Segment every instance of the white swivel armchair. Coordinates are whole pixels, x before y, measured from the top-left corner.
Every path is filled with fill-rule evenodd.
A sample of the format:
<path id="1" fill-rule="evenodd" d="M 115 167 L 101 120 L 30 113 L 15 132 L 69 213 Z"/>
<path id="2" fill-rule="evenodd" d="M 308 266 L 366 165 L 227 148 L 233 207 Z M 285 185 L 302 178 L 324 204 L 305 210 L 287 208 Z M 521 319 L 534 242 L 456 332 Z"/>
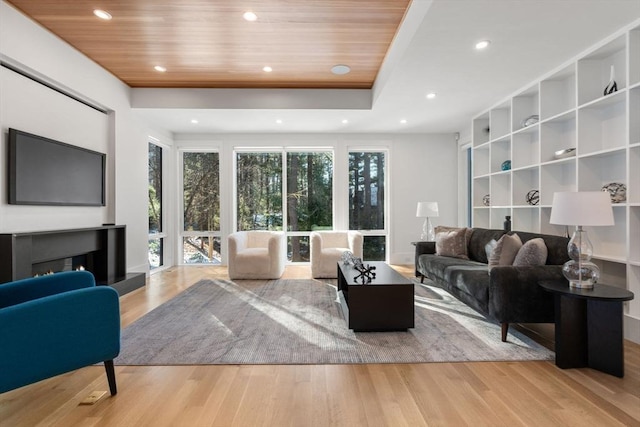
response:
<path id="1" fill-rule="evenodd" d="M 228 271 L 231 279 L 277 279 L 281 277 L 284 271 L 285 264 L 284 249 L 284 233 L 269 231 L 240 231 L 228 235 Z"/>
<path id="2" fill-rule="evenodd" d="M 310 233 L 311 265 L 312 278 L 337 278 L 337 263 L 341 260 L 342 254 L 346 251 L 351 251 L 357 258 L 362 258 L 363 254 L 363 235 L 357 231 L 319 231 Z"/>

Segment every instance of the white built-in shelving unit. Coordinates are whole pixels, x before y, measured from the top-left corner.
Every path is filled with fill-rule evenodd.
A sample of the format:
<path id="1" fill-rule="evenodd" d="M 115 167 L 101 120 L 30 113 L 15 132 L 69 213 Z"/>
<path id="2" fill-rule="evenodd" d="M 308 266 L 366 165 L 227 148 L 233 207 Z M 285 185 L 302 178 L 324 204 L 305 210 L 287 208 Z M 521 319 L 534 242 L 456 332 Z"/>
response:
<path id="1" fill-rule="evenodd" d="M 635 294 L 635 299 L 625 304 L 625 313 L 636 325 L 640 325 L 640 21 L 636 21 L 582 54 L 474 118 L 472 122 L 473 157 L 472 164 L 472 192 L 473 226 L 488 228 L 502 228 L 506 215 L 512 217 L 512 229 L 558 235 L 567 235 L 567 227 L 549 224 L 553 193 L 559 191 L 598 191 L 609 182 L 625 183 L 627 190 L 627 200 L 613 205 L 615 225 L 610 227 L 586 227 L 595 249 L 594 260 L 601 268 L 601 282 L 629 289 Z M 617 91 L 604 96 L 612 65 L 615 72 Z M 539 204 L 530 205 L 525 196 L 531 190 L 539 190 Z M 570 148 L 576 149 L 571 157 L 557 158 L 555 152 Z M 523 120 L 538 115 L 539 122 L 523 126 Z M 503 171 L 502 164 L 509 159 L 512 168 Z M 490 202 L 488 207 L 483 201 L 488 194 Z"/>

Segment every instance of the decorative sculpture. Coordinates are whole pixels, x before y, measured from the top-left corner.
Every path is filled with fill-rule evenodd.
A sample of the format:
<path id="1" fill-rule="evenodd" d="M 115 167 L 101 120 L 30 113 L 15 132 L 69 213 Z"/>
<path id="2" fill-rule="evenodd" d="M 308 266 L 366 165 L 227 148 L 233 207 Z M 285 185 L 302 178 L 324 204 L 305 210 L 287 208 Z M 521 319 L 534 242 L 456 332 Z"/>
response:
<path id="1" fill-rule="evenodd" d="M 357 259 L 351 251 L 344 251 L 341 256 L 341 261 L 345 266 L 352 265 L 354 264 L 354 260 Z"/>
<path id="2" fill-rule="evenodd" d="M 617 91 L 617 84 L 615 80 L 614 70 L 614 66 L 612 65 L 611 64 L 610 73 L 610 79 L 608 83 L 604 89 L 603 95 L 605 96 L 613 93 Z"/>
<path id="3" fill-rule="evenodd" d="M 354 267 L 360 274 L 354 277 L 354 282 L 358 283 L 358 279 L 361 279 L 362 284 L 366 284 L 371 282 L 376 277 L 376 273 L 372 271 L 376 270 L 376 267 L 368 265 L 365 266 L 360 258 L 354 258 Z"/>
<path id="4" fill-rule="evenodd" d="M 539 195 L 539 190 L 535 189 L 529 191 L 526 195 L 526 201 L 529 205 L 533 205 L 534 206 L 539 204 L 540 194 Z"/>
<path id="5" fill-rule="evenodd" d="M 608 192 L 610 196 L 612 203 L 620 203 L 626 201 L 626 184 L 613 182 L 603 186 L 602 189 L 603 192 Z"/>
<path id="6" fill-rule="evenodd" d="M 532 125 L 538 123 L 539 119 L 539 115 L 535 114 L 526 118 L 521 121 L 521 126 L 524 128 Z"/>

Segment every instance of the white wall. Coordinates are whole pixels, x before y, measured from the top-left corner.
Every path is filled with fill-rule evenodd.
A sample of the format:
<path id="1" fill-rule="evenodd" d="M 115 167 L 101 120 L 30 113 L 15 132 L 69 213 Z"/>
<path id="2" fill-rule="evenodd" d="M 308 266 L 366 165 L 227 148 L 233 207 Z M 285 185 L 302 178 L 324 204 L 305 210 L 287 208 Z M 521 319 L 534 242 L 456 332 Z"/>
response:
<path id="1" fill-rule="evenodd" d="M 7 206 L 5 192 L 0 202 L 0 232 L 29 231 L 36 229 L 58 229 L 86 226 L 100 226 L 104 221 L 127 225 L 127 266 L 129 271 L 144 271 L 148 270 L 147 251 L 147 136 L 150 130 L 132 115 L 129 97 L 130 89 L 112 75 L 61 40 L 33 22 L 3 1 L 0 5 L 0 59 L 45 81 L 109 111 L 105 134 L 104 123 L 96 124 L 95 134 L 100 135 L 97 150 L 107 153 L 108 174 L 108 189 L 107 206 L 101 209 Z M 14 88 L 5 75 L 10 71 L 4 70 L 0 88 L 0 123 L 2 134 L 9 127 L 31 130 L 41 135 L 65 140 L 78 145 L 93 144 L 82 138 L 91 128 L 84 115 L 78 115 L 75 107 L 65 106 L 53 115 L 47 116 L 64 102 L 53 98 L 42 88 L 30 93 L 32 105 L 40 105 L 42 111 L 23 104 L 17 105 L 4 100 L 15 99 Z M 0 162 L 0 176 L 6 176 L 6 162 L 4 158 Z M 74 136 L 75 129 L 83 129 L 78 135 Z M 7 152 L 3 137 L 2 151 Z M 26 84 L 20 87 L 25 90 L 30 85 Z"/>
<path id="2" fill-rule="evenodd" d="M 108 117 L 107 115 L 6 68 L 0 68 L 0 117 L 1 137 L 0 164 L 3 170 L 7 166 L 8 128 L 12 128 L 104 153 L 108 152 L 109 144 Z M 6 173 L 0 173 L 0 231 L 35 231 L 56 229 L 90 227 L 107 222 L 109 215 L 106 207 L 31 206 L 7 204 L 8 177 Z M 33 164 L 33 169 L 39 168 L 39 164 Z M 107 185 L 111 184 L 109 175 Z"/>
<path id="3" fill-rule="evenodd" d="M 329 134 L 219 134 L 199 135 L 181 134 L 174 137 L 175 148 L 204 148 L 217 149 L 221 156 L 221 201 L 223 206 L 230 206 L 232 202 L 233 183 L 232 170 L 234 147 L 329 147 L 335 151 L 334 172 L 335 227 L 340 230 L 348 227 L 347 209 L 348 189 L 347 163 L 349 150 L 357 148 L 389 149 L 388 170 L 389 235 L 388 260 L 393 263 L 410 264 L 414 261 L 414 248 L 410 243 L 420 239 L 423 220 L 415 217 L 417 202 L 422 201 L 439 201 L 440 217 L 432 219 L 434 224 L 457 225 L 457 196 L 457 161 L 458 149 L 454 136 L 449 134 Z M 227 209 L 221 213 L 223 254 L 226 248 L 226 236 L 233 228 L 231 211 Z"/>

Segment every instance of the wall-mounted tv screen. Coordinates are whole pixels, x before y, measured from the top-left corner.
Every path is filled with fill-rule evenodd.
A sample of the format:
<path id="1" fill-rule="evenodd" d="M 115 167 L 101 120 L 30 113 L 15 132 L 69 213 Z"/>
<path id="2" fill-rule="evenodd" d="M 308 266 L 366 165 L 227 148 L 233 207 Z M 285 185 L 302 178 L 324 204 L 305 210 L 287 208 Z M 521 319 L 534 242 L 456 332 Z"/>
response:
<path id="1" fill-rule="evenodd" d="M 13 129 L 9 129 L 8 140 L 8 187 L 9 204 L 28 205 L 94 206 L 105 206 L 105 176 L 106 158 L 105 154 Z"/>

